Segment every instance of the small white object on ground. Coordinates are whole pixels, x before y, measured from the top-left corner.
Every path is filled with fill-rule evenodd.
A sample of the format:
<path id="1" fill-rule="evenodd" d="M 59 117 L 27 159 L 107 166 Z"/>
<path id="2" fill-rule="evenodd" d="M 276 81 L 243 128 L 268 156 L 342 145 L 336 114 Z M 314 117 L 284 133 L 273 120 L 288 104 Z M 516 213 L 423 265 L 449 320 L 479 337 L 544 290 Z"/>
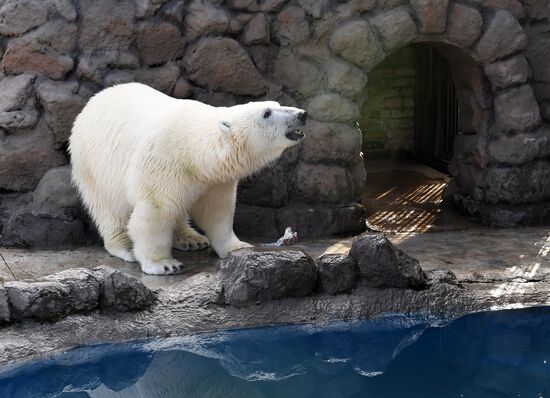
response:
<path id="1" fill-rule="evenodd" d="M 283 246 L 287 246 L 292 245 L 298 242 L 298 236 L 297 232 L 294 232 L 291 227 L 287 227 L 285 230 L 284 235 L 275 242 L 273 243 L 268 243 L 261 245 L 264 246 L 276 246 L 278 247 Z"/>

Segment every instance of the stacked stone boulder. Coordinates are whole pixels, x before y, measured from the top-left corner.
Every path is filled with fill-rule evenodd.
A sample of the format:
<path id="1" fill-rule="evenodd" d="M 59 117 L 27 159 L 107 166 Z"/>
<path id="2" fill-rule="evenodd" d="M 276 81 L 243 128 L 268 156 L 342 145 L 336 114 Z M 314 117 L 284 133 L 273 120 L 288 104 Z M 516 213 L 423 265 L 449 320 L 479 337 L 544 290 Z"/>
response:
<path id="1" fill-rule="evenodd" d="M 364 101 L 369 71 L 389 54 L 416 41 L 433 42 L 451 62 L 460 102 L 461 136 L 457 141 L 451 172 L 455 177 L 446 194 L 447 199 L 490 224 L 538 223 L 550 217 L 549 130 L 545 123 L 550 121 L 550 78 L 546 68 L 550 55 L 546 45 L 550 16 L 547 1 L 492 1 L 412 0 L 408 1 L 342 0 L 313 1 L 291 0 L 190 0 L 5 0 L 0 5 L 0 224 L 10 223 L 5 210 L 22 201 L 20 197 L 34 191 L 47 170 L 68 164 L 66 147 L 72 121 L 91 95 L 108 86 L 137 80 L 178 98 L 193 98 L 215 105 L 231 105 L 248 101 L 269 99 L 306 108 L 311 116 L 306 140 L 274 165 L 242 185 L 236 222 L 239 233 L 279 236 L 289 224 L 305 236 L 360 232 L 364 227 L 364 212 L 358 202 L 366 178 L 361 153 L 361 134 L 355 123 Z"/>
<path id="2" fill-rule="evenodd" d="M 87 312 L 96 309 L 125 312 L 140 310 L 150 306 L 154 300 L 154 294 L 138 280 L 130 275 L 102 266 L 90 270 L 82 268 L 71 269 L 33 280 L 13 281 L 0 284 L 0 325 L 14 321 L 20 321 L 25 319 L 46 320 L 55 320 L 71 314 Z"/>
<path id="3" fill-rule="evenodd" d="M 235 251 L 222 261 L 218 269 L 219 283 L 218 303 L 222 304 L 243 307 L 277 299 L 306 297 L 317 293 L 332 295 L 349 293 L 356 287 L 424 290 L 441 283 L 459 285 L 455 275 L 451 271 L 445 270 L 432 271 L 429 276 L 423 271 L 418 260 L 408 255 L 394 245 L 382 234 L 369 232 L 356 237 L 348 254 L 325 254 L 319 257 L 316 262 L 300 249 L 284 247 L 280 248 L 260 247 Z"/>

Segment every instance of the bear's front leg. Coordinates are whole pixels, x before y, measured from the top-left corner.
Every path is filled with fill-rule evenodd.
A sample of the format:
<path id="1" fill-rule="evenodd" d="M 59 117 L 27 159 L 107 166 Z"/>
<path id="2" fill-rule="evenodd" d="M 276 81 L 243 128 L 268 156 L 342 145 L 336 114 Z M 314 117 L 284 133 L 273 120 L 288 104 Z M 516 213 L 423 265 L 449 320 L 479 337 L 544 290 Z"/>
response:
<path id="1" fill-rule="evenodd" d="M 252 246 L 251 244 L 242 241 L 238 239 L 233 230 L 233 224 L 236 199 L 237 181 L 216 185 L 209 188 L 197 201 L 193 207 L 192 212 L 193 219 L 197 224 L 206 234 L 210 238 L 211 246 L 221 258 L 225 258 L 231 251 Z"/>
<path id="2" fill-rule="evenodd" d="M 145 201 L 140 201 L 136 205 L 131 216 L 128 226 L 129 234 L 134 244 L 134 253 L 141 266 L 143 272 L 148 274 L 161 275 L 177 274 L 184 271 L 184 267 L 182 263 L 172 257 L 171 253 L 173 234 L 173 224 L 163 212 L 157 207 Z"/>

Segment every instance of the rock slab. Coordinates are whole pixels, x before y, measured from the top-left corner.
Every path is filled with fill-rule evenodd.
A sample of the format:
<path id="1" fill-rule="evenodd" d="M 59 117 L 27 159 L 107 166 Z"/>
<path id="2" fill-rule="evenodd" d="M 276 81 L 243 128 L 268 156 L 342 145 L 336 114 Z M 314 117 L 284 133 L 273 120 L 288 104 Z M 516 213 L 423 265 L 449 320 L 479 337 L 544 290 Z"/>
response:
<path id="1" fill-rule="evenodd" d="M 409 288 L 420 290 L 427 288 L 428 284 L 426 275 L 422 269 L 418 260 L 408 255 L 400 249 L 395 246 L 386 238 L 382 234 L 369 232 L 354 238 L 349 255 L 354 258 L 357 262 L 360 279 L 360 283 L 367 286 L 389 288 Z"/>
<path id="2" fill-rule="evenodd" d="M 153 301 L 153 293 L 138 280 L 131 276 L 106 267 L 99 267 L 92 270 L 81 268 L 67 270 L 35 280 L 12 281 L 0 286 L 0 323 L 31 318 L 41 320 L 55 320 L 70 314 L 89 311 L 97 308 L 121 311 L 129 311 L 142 309 L 151 305 Z"/>
<path id="3" fill-rule="evenodd" d="M 326 294 L 334 295 L 351 291 L 355 285 L 357 280 L 356 262 L 354 258 L 348 255 L 336 254 L 326 254 L 318 258 L 318 290 Z"/>
<path id="4" fill-rule="evenodd" d="M 238 307 L 243 307 L 263 301 L 294 297 L 302 297 L 311 294 L 316 284 L 317 278 L 316 266 L 313 260 L 301 250 L 266 248 L 254 248 L 234 251 L 220 265 L 218 272 L 222 290 L 222 303 L 228 304 Z"/>
<path id="5" fill-rule="evenodd" d="M 154 297 L 151 291 L 141 281 L 130 275 L 117 271 L 105 266 L 94 268 L 94 273 L 99 276 L 100 284 L 100 305 L 102 309 L 112 309 L 122 312 L 133 311 L 145 308 L 151 305 Z"/>

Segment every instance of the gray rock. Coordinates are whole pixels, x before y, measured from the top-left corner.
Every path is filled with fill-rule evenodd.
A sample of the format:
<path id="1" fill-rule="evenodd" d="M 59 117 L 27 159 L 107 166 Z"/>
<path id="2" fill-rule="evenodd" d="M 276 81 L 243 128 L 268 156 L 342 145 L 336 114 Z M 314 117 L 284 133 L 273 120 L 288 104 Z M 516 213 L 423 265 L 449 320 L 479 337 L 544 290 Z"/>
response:
<path id="1" fill-rule="evenodd" d="M 208 0 L 194 0 L 189 5 L 186 11 L 185 18 L 185 35 L 187 40 L 191 41 L 203 35 L 229 32 L 233 30 L 230 16 L 224 9 L 217 6 Z"/>
<path id="2" fill-rule="evenodd" d="M 530 85 L 524 85 L 496 95 L 494 103 L 496 123 L 498 128 L 504 131 L 516 130 L 523 131 L 528 130 L 535 127 L 541 123 L 541 118 L 539 108 Z"/>
<path id="3" fill-rule="evenodd" d="M 449 14 L 447 33 L 448 39 L 459 47 L 465 49 L 470 47 L 475 43 L 482 33 L 483 18 L 479 11 L 471 7 L 465 6 L 461 4 L 451 3 Z"/>
<path id="4" fill-rule="evenodd" d="M 69 287 L 55 280 L 43 281 L 34 282 L 26 281 L 18 281 L 6 282 L 5 285 L 10 305 L 12 319 L 19 320 L 27 318 L 45 319 L 54 319 L 69 313 L 67 304 L 70 292 Z"/>
<path id="5" fill-rule="evenodd" d="M 486 199 L 488 203 L 505 203 L 514 204 L 544 202 L 550 200 L 550 164 L 545 161 L 539 161 L 527 166 L 501 167 L 496 166 L 488 168 L 487 175 L 487 181 L 490 181 L 486 188 Z"/>
<path id="6" fill-rule="evenodd" d="M 70 166 L 63 166 L 48 170 L 41 180 L 33 193 L 33 201 L 31 207 L 33 213 L 43 215 L 49 216 L 53 218 L 72 219 L 81 214 L 81 206 L 78 193 L 71 180 L 71 170 Z"/>
<path id="7" fill-rule="evenodd" d="M 378 0 L 378 6 L 382 9 L 389 9 L 404 5 L 405 5 L 406 1 L 407 0 Z"/>
<path id="8" fill-rule="evenodd" d="M 228 257 L 221 262 L 218 270 L 224 303 L 239 307 L 244 307 L 254 303 L 277 299 L 306 296 L 312 293 L 316 283 L 316 267 L 314 261 L 302 251 L 285 248 L 281 250 L 273 248 L 254 248 L 250 249 L 243 249 L 230 253 Z"/>
<path id="9" fill-rule="evenodd" d="M 1 242 L 5 245 L 12 246 L 16 246 L 40 249 L 65 248 L 80 244 L 87 243 L 86 227 L 81 219 L 57 218 L 53 218 L 47 215 L 34 214 L 31 210 L 23 209 L 20 212 L 13 214 L 4 226 Z"/>
<path id="10" fill-rule="evenodd" d="M 150 17 L 155 14 L 155 12 L 170 0 L 136 0 L 136 16 L 139 18 Z"/>
<path id="11" fill-rule="evenodd" d="M 328 84 L 329 88 L 351 98 L 352 98 L 364 91 L 365 86 L 368 80 L 367 75 L 360 69 L 355 67 L 351 64 L 334 59 L 331 59 L 326 65 Z"/>
<path id="12" fill-rule="evenodd" d="M 291 185 L 288 173 L 284 165 L 277 164 L 269 166 L 240 182 L 239 185 L 238 199 L 239 203 L 250 204 L 259 206 L 280 207 L 286 205 L 289 199 L 289 185 Z"/>
<path id="13" fill-rule="evenodd" d="M 67 142 L 71 132 L 72 126 L 77 116 L 85 105 L 86 100 L 77 94 L 79 84 L 75 81 L 56 82 L 49 80 L 39 82 L 37 89 L 38 98 L 45 112 L 45 118 L 46 122 L 54 134 L 56 146 L 61 146 Z"/>
<path id="14" fill-rule="evenodd" d="M 78 33 L 78 25 L 75 23 L 68 23 L 61 19 L 56 19 L 50 21 L 36 29 L 26 34 L 22 39 L 38 43 L 52 52 L 56 52 L 62 55 L 67 55 L 71 56 L 76 48 Z"/>
<path id="15" fill-rule="evenodd" d="M 5 288 L 2 283 L 1 285 L 0 283 L 0 324 L 9 322 L 11 320 L 11 316 L 9 306 L 7 293 Z"/>
<path id="16" fill-rule="evenodd" d="M 270 44 L 270 23 L 268 18 L 263 13 L 258 13 L 252 17 L 249 23 L 245 27 L 243 36 L 245 44 L 249 45 L 258 44 Z"/>
<path id="17" fill-rule="evenodd" d="M 110 50 L 103 50 L 99 53 L 85 53 L 80 57 L 76 72 L 77 77 L 101 84 L 103 76 L 108 69 L 113 68 L 124 68 L 135 69 L 140 66 L 139 58 L 134 54 L 126 50 L 108 49 Z M 154 75 L 153 77 L 149 77 L 149 79 L 154 80 Z"/>
<path id="18" fill-rule="evenodd" d="M 520 0 L 482 0 L 483 6 L 495 9 L 505 9 L 509 11 L 519 20 L 523 19 L 526 15 L 526 11 Z M 524 2 L 527 4 L 537 3 L 544 4 L 534 0 L 528 0 Z"/>
<path id="19" fill-rule="evenodd" d="M 298 0 L 299 5 L 310 15 L 315 19 L 319 19 L 327 9 L 329 6 L 330 0 Z"/>
<path id="20" fill-rule="evenodd" d="M 110 87 L 115 85 L 127 83 L 134 82 L 136 78 L 130 71 L 121 69 L 117 70 L 116 69 L 110 71 L 106 73 L 105 77 L 103 79 L 103 87 Z"/>
<path id="21" fill-rule="evenodd" d="M 328 294 L 334 295 L 351 291 L 355 285 L 357 280 L 356 261 L 350 255 L 334 254 L 326 254 L 318 258 L 318 282 L 319 290 Z"/>
<path id="22" fill-rule="evenodd" d="M 462 286 L 458 280 L 456 276 L 452 271 L 445 269 L 439 270 L 430 270 L 425 272 L 427 276 L 430 285 L 441 284 L 443 283 L 460 287 Z"/>
<path id="23" fill-rule="evenodd" d="M 172 96 L 176 98 L 188 98 L 192 95 L 193 89 L 189 81 L 183 78 L 179 78 L 176 82 L 172 93 Z"/>
<path id="24" fill-rule="evenodd" d="M 139 310 L 148 307 L 153 303 L 154 297 L 152 291 L 145 286 L 141 281 L 132 276 L 112 269 L 104 266 L 94 268 L 93 272 L 100 281 L 100 304 L 102 309 L 112 309 L 125 312 Z"/>
<path id="25" fill-rule="evenodd" d="M 171 93 L 180 74 L 180 69 L 174 62 L 170 62 L 164 65 L 156 67 L 148 68 L 147 67 L 135 70 L 133 72 L 136 81 L 146 84 L 164 93 L 169 94 Z"/>
<path id="26" fill-rule="evenodd" d="M 350 197 L 354 191 L 354 189 L 351 177 L 346 169 L 337 165 L 315 164 L 310 164 L 303 162 L 299 162 L 296 168 L 296 174 L 295 191 L 301 201 L 312 204 L 325 203 L 340 204 L 348 202 Z"/>
<path id="27" fill-rule="evenodd" d="M 0 3 L 0 35 L 11 36 L 16 36 L 24 33 L 46 22 L 48 13 L 47 6 L 47 2 L 36 0 L 8 0 Z"/>
<path id="28" fill-rule="evenodd" d="M 431 34 L 442 33 L 445 31 L 447 22 L 447 15 L 449 0 L 411 0 L 410 4 L 415 13 L 420 21 L 419 30 L 422 33 Z"/>
<path id="29" fill-rule="evenodd" d="M 69 292 L 64 303 L 65 309 L 59 315 L 88 311 L 94 309 L 99 305 L 100 289 L 100 282 L 92 271 L 82 268 L 65 270 L 42 278 L 38 281 L 46 281 L 57 282 L 67 288 Z"/>
<path id="30" fill-rule="evenodd" d="M 397 8 L 397 9 L 389 11 L 376 15 L 371 21 L 372 26 L 378 31 L 381 36 L 383 45 L 386 52 L 391 52 L 411 42 L 417 35 L 416 25 L 412 17 L 409 12 L 402 8 Z"/>
<path id="31" fill-rule="evenodd" d="M 284 4 L 288 2 L 288 0 L 265 0 L 261 2 L 260 9 L 263 12 L 276 12 L 280 10 Z"/>
<path id="32" fill-rule="evenodd" d="M 396 247 L 386 238 L 382 234 L 372 233 L 366 233 L 362 235 L 354 238 L 349 255 L 354 258 L 357 262 L 360 278 L 365 286 L 380 287 L 393 287 L 402 288 L 423 289 L 427 287 L 427 280 L 426 276 L 417 260 L 409 256 L 400 249 Z"/>
<path id="33" fill-rule="evenodd" d="M 526 47 L 528 40 L 526 35 L 516 18 L 509 12 L 505 10 L 497 10 L 485 32 L 476 46 L 476 54 L 479 60 L 485 63 L 491 63 L 500 58 L 502 58 Z"/>
<path id="34" fill-rule="evenodd" d="M 275 61 L 274 68 L 274 77 L 288 89 L 292 91 L 295 91 L 304 96 L 309 96 L 322 90 L 324 83 L 324 78 L 323 74 L 313 63 L 296 56 L 290 50 L 282 49 L 279 53 Z"/>
<path id="35" fill-rule="evenodd" d="M 310 117 L 315 120 L 322 121 L 343 121 L 341 122 L 357 120 L 359 116 L 359 108 L 355 103 L 335 93 L 326 93 L 313 97 L 306 105 L 306 109 Z"/>
<path id="36" fill-rule="evenodd" d="M 9 135 L 3 138 L 2 146 L 0 144 L 0 188 L 12 191 L 28 191 L 34 189 L 45 172 L 51 168 L 66 164 L 66 161 L 62 153 L 56 150 L 51 135 L 43 119 L 35 126 L 32 134 L 23 134 Z"/>
<path id="37" fill-rule="evenodd" d="M 34 109 L 28 109 L 30 110 L 22 111 L 0 112 L 0 128 L 9 129 L 14 129 L 31 128 L 35 126 L 38 120 L 38 112 Z"/>
<path id="38" fill-rule="evenodd" d="M 276 17 L 273 24 L 274 37 L 279 44 L 285 46 L 302 42 L 310 36 L 310 26 L 304 10 L 302 8 L 295 6 L 286 6 Z"/>
<path id="39" fill-rule="evenodd" d="M 59 52 L 53 48 L 42 44 L 31 38 L 22 37 L 18 39 L 13 39 L 9 41 L 8 46 L 2 59 L 2 64 L 6 72 L 12 74 L 18 74 L 28 72 L 34 72 L 43 74 L 57 80 L 63 79 L 73 68 L 74 62 L 71 56 L 59 54 Z"/>
<path id="40" fill-rule="evenodd" d="M 162 7 L 161 12 L 164 16 L 172 19 L 180 24 L 183 22 L 183 18 L 185 13 L 184 10 L 187 5 L 184 2 L 175 0 L 169 3 Z"/>
<path id="41" fill-rule="evenodd" d="M 493 159 L 499 163 L 519 165 L 527 163 L 539 158 L 544 158 L 550 156 L 550 131 L 541 129 L 531 133 L 524 133 L 509 135 L 500 135 L 494 140 L 490 142 L 488 151 Z"/>
<path id="42" fill-rule="evenodd" d="M 32 318 L 42 320 L 55 320 L 67 315 L 93 310 L 100 306 L 105 309 L 114 309 L 120 311 L 127 311 L 141 309 L 151 305 L 153 300 L 153 293 L 135 278 L 106 267 L 98 267 L 92 271 L 83 268 L 71 269 L 67 270 L 35 280 L 16 281 L 6 282 L 3 289 L 0 285 L 0 304 L 5 290 L 11 311 L 10 319 L 17 320 Z M 0 318 L 0 322 L 7 319 Z M 0 311 L 0 314 L 7 314 Z"/>
<path id="43" fill-rule="evenodd" d="M 361 147 L 362 136 L 360 131 L 356 125 L 340 123 L 320 123 L 313 120 L 309 120 L 304 128 L 305 136 L 302 146 L 302 159 L 310 163 L 330 163 L 345 164 L 355 161 Z"/>
<path id="44" fill-rule="evenodd" d="M 54 3 L 56 8 L 60 15 L 68 21 L 75 21 L 77 17 L 77 14 L 76 9 L 74 5 L 71 0 L 54 0 Z"/>
<path id="45" fill-rule="evenodd" d="M 164 22 L 153 23 L 145 22 L 137 25 L 137 42 L 139 51 L 143 62 L 147 65 L 155 65 L 162 64 L 166 62 L 174 60 L 182 55 L 183 51 L 183 42 L 181 33 L 179 29 L 170 23 Z"/>
<path id="46" fill-rule="evenodd" d="M 97 307 L 99 303 L 99 282 L 90 270 L 84 269 L 70 269 L 37 280 L 8 282 L 5 284 L 12 310 L 12 318 L 18 320 L 27 318 L 46 319 L 54 319 L 69 314 L 91 310 Z"/>
<path id="47" fill-rule="evenodd" d="M 235 96 L 232 94 L 207 90 L 197 86 L 193 86 L 193 99 L 214 106 L 232 106 L 238 103 Z"/>
<path id="48" fill-rule="evenodd" d="M 527 82 L 530 74 L 530 69 L 526 59 L 523 55 L 517 55 L 509 59 L 491 64 L 484 65 L 484 70 L 491 82 L 494 88 L 505 88 L 510 86 Z"/>
<path id="49" fill-rule="evenodd" d="M 80 0 L 80 6 L 81 26 L 79 38 L 79 45 L 81 49 L 86 49 L 87 51 L 105 49 L 128 49 L 132 40 L 134 28 L 134 23 L 135 7 L 133 2 L 128 0 Z"/>
<path id="50" fill-rule="evenodd" d="M 8 76 L 0 80 L 0 91 L 2 94 L 0 97 L 0 112 L 5 112 L 17 110 L 20 110 L 26 102 L 33 90 L 32 84 L 35 79 L 35 75 L 28 73 L 16 76 Z"/>
<path id="51" fill-rule="evenodd" d="M 346 23 L 336 29 L 332 34 L 329 41 L 330 48 L 337 54 L 349 61 L 367 70 L 371 69 L 379 63 L 385 56 L 383 49 L 376 36 L 367 21 L 361 20 L 357 20 Z"/>
<path id="52" fill-rule="evenodd" d="M 288 0 L 265 0 L 261 1 L 257 0 L 229 0 L 228 3 L 231 8 L 239 10 L 245 10 L 251 12 L 257 12 L 259 11 L 268 13 L 275 12 L 279 11 Z"/>
<path id="53" fill-rule="evenodd" d="M 282 234 L 277 227 L 276 217 L 277 209 L 270 207 L 247 205 L 238 200 L 234 220 L 234 227 L 235 231 L 238 236 L 255 236 L 263 239 L 266 241 L 276 241 Z"/>
<path id="54" fill-rule="evenodd" d="M 187 50 L 184 60 L 186 70 L 190 80 L 202 86 L 215 90 L 220 90 L 241 95 L 251 95 L 258 96 L 266 92 L 266 82 L 257 70 L 245 50 L 235 40 L 228 38 L 202 38 Z"/>
<path id="55" fill-rule="evenodd" d="M 548 68 L 548 59 L 550 59 L 550 47 L 547 42 L 548 38 L 548 26 L 545 24 L 535 24 L 525 28 L 529 39 L 528 44 L 524 52 L 529 62 L 530 67 L 532 70 L 534 80 L 542 82 L 550 82 L 550 68 Z M 547 7 L 549 12 L 550 14 L 550 7 Z"/>

